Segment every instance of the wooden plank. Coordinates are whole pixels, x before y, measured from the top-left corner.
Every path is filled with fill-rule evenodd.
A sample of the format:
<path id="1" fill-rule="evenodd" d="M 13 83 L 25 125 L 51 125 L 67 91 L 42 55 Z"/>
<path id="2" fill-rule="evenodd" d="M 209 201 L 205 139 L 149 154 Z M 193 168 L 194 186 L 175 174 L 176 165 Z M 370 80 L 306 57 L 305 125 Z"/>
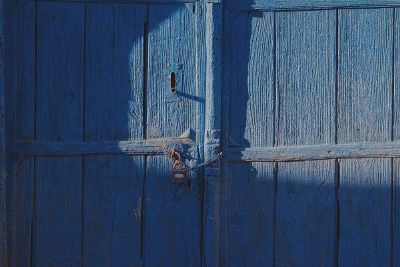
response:
<path id="1" fill-rule="evenodd" d="M 261 147 L 272 146 L 274 142 L 273 127 L 274 129 L 274 76 L 275 72 L 274 67 L 274 15 L 271 13 L 252 13 L 242 12 L 235 17 L 231 23 L 230 30 L 229 65 L 229 98 L 229 122 L 228 133 L 235 143 L 241 147 L 251 147 L 256 146 Z"/>
<path id="2" fill-rule="evenodd" d="M 204 92 L 201 88 L 205 88 L 205 105 L 199 110 L 199 114 L 203 114 L 199 123 L 199 132 L 204 131 L 203 135 L 198 135 L 199 147 L 203 146 L 204 155 L 200 152 L 200 156 L 207 161 L 220 152 L 222 116 L 221 111 L 222 87 L 222 48 L 223 40 L 222 35 L 223 25 L 222 21 L 223 13 L 222 5 L 202 2 L 198 3 L 197 33 L 203 37 L 197 39 L 198 53 L 198 81 L 199 93 Z M 220 161 L 216 161 L 212 164 L 205 166 L 203 175 L 204 179 L 203 188 L 203 208 L 202 212 L 203 218 L 202 233 L 202 266 L 218 266 L 220 262 L 220 235 L 221 223 L 220 202 L 221 194 L 220 192 L 221 184 Z"/>
<path id="3" fill-rule="evenodd" d="M 339 264 L 359 264 L 363 266 L 390 266 L 391 256 L 391 161 L 387 159 L 365 159 L 363 160 L 350 160 L 342 161 L 340 173 L 339 201 L 340 205 L 340 228 L 339 247 Z"/>
<path id="4" fill-rule="evenodd" d="M 392 251 L 392 265 L 397 267 L 400 263 L 400 258 L 397 252 L 400 248 L 400 223 L 399 225 L 400 219 L 400 159 L 394 159 L 393 162 L 393 182 L 392 180 L 393 188 L 392 214 Z"/>
<path id="5" fill-rule="evenodd" d="M 186 186 L 172 183 L 171 180 L 172 167 L 170 162 L 164 160 L 164 156 L 156 156 L 147 158 L 147 177 L 145 205 L 144 245 L 145 266 L 162 266 L 166 263 L 172 266 L 201 266 L 201 204 L 202 194 L 200 177 L 191 177 L 192 181 L 191 186 Z"/>
<path id="6" fill-rule="evenodd" d="M 5 45 L 7 52 L 7 97 L 6 101 L 7 109 L 7 133 L 10 141 L 13 139 L 34 139 L 34 117 L 35 93 L 35 3 L 24 1 L 6 1 L 8 5 L 7 10 L 7 31 L 8 31 Z M 34 157 L 30 156 L 24 157 L 13 157 L 9 154 L 8 160 L 7 199 L 8 247 L 8 262 L 9 266 L 30 266 L 31 256 L 31 248 L 32 244 L 31 235 L 33 215 L 32 214 L 34 186 Z"/>
<path id="7" fill-rule="evenodd" d="M 28 155 L 70 155 L 93 154 L 118 154 L 141 155 L 158 155 L 163 153 L 163 147 L 167 141 L 175 141 L 180 142 L 183 144 L 194 145 L 193 139 L 186 137 L 179 137 L 177 138 L 167 138 L 144 140 L 118 141 L 92 141 L 82 142 L 74 141 L 70 142 L 22 141 L 13 142 L 10 149 L 14 153 Z"/>
<path id="8" fill-rule="evenodd" d="M 171 3 L 194 3 L 200 0 L 51 0 L 50 1 L 57 2 L 78 2 L 97 3 L 128 3 L 137 4 L 156 3 L 164 3 L 162 4 Z M 208 2 L 219 2 L 222 0 L 208 0 Z M 50 0 L 36 0 L 37 1 L 48 1 Z M 26 0 L 29 1 L 36 1 L 34 0 Z"/>
<path id="9" fill-rule="evenodd" d="M 400 142 L 396 141 L 392 142 L 384 142 L 380 143 L 374 142 L 356 143 L 332 144 L 293 146 L 268 147 L 262 148 L 248 148 L 244 149 L 240 148 L 233 148 L 224 150 L 224 155 L 231 160 L 256 161 L 294 161 L 315 160 L 319 160 L 341 158 L 393 158 L 400 157 Z"/>
<path id="10" fill-rule="evenodd" d="M 334 143 L 335 133 L 334 119 L 335 109 L 335 72 L 336 30 L 336 11 L 310 11 L 306 12 L 284 12 L 276 14 L 276 65 L 277 106 L 277 145 L 297 145 Z M 335 196 L 335 166 L 334 161 L 322 161 L 320 162 L 291 162 L 278 164 L 276 206 L 275 261 L 276 265 L 334 266 L 334 258 Z"/>
<path id="11" fill-rule="evenodd" d="M 267 11 L 276 10 L 312 10 L 325 9 L 348 8 L 373 8 L 392 7 L 396 7 L 400 6 L 400 1 L 396 0 L 306 0 L 308 1 L 302 0 L 244 0 L 240 1 L 234 0 L 223 1 L 228 9 L 251 10 L 269 10 Z"/>
<path id="12" fill-rule="evenodd" d="M 393 43 L 394 50 L 394 57 L 393 61 L 394 65 L 393 82 L 393 112 L 392 116 L 393 125 L 392 140 L 400 140 L 400 78 L 399 74 L 400 68 L 400 13 L 400 9 L 394 9 L 394 45 Z M 392 262 L 393 266 L 400 265 L 400 255 L 396 252 L 400 250 L 400 159 L 393 159 L 393 180 L 392 182 L 393 186 L 392 190 L 393 194 L 392 209 Z"/>
<path id="13" fill-rule="evenodd" d="M 230 39 L 223 39 L 226 44 L 227 66 L 225 73 L 225 90 L 229 89 L 227 100 L 223 105 L 229 105 L 229 110 L 227 116 L 229 123 L 225 127 L 234 143 L 243 147 L 263 146 L 268 147 L 273 146 L 274 136 L 274 13 L 252 13 L 243 12 L 236 14 L 232 14 L 228 21 L 227 31 Z M 274 187 L 274 163 L 236 163 L 223 161 L 222 167 L 221 192 L 221 265 L 226 266 L 273 266 Z"/>
<path id="14" fill-rule="evenodd" d="M 258 161 L 286 161 L 317 160 L 341 158 L 393 158 L 400 157 L 400 141 L 392 142 L 365 142 L 359 143 L 329 144 L 294 146 L 263 147 L 241 148 L 225 148 L 223 155 L 231 160 Z M 193 139 L 187 138 L 164 138 L 166 139 L 144 140 L 119 141 L 79 142 L 59 142 L 23 141 L 12 143 L 10 149 L 13 153 L 25 155 L 69 155 L 114 154 L 137 155 L 161 155 L 163 152 L 163 146 L 169 140 L 173 140 L 181 142 L 185 144 L 194 145 Z"/>
<path id="15" fill-rule="evenodd" d="M 290 146 L 268 147 L 240 148 L 225 148 L 223 155 L 231 160 L 256 161 L 290 161 L 313 160 L 319 160 L 341 158 L 393 158 L 400 157 L 400 141 L 392 142 L 372 142 L 331 144 Z M 144 140 L 120 141 L 78 142 L 59 142 L 23 141 L 11 143 L 10 152 L 23 155 L 75 155 L 108 154 L 143 155 L 159 155 L 163 154 L 163 145 L 169 140 L 174 140 L 191 146 L 195 145 L 192 139 L 186 138 L 164 138 L 166 139 Z"/>
<path id="16" fill-rule="evenodd" d="M 81 141 L 83 132 L 83 108 L 84 24 L 84 5 L 80 4 L 45 2 L 39 2 L 37 13 L 37 91 L 37 139 L 44 141 Z M 38 157 L 36 167 L 36 184 L 34 231 L 33 235 L 34 245 L 33 265 L 43 266 L 74 265 L 81 265 L 82 235 L 82 213 L 81 209 L 82 177 L 82 157 Z"/>
<path id="17" fill-rule="evenodd" d="M 275 188 L 274 163 L 231 163 L 225 162 L 222 166 L 223 171 L 221 205 L 221 266 L 273 266 L 274 250 L 273 242 L 274 230 L 274 192 Z"/>
<path id="18" fill-rule="evenodd" d="M 126 140 L 143 138 L 143 112 L 144 26 L 147 18 L 147 7 L 143 5 L 99 4 L 88 4 L 87 8 L 86 49 L 87 62 L 86 66 L 85 127 L 85 140 L 95 143 L 104 140 Z M 141 265 L 142 192 L 144 175 L 144 160 L 143 156 L 107 155 L 87 156 L 84 160 L 84 221 L 83 266 L 137 266 Z"/>
<path id="19" fill-rule="evenodd" d="M 4 40 L 7 40 L 5 27 L 6 15 L 7 10 L 4 1 L 0 1 L 0 38 L 1 42 L 0 51 L 0 232 L 0 261 L 1 265 L 5 266 L 8 262 L 7 255 L 7 230 L 6 207 L 6 193 L 7 177 L 6 166 L 7 168 L 6 159 L 6 140 L 6 120 L 5 91 L 6 87 L 5 74 L 5 67 L 7 63 L 5 59 L 6 52 L 5 54 Z"/>
<path id="20" fill-rule="evenodd" d="M 277 67 L 278 113 L 277 141 L 279 145 L 291 145 L 324 144 L 334 143 L 335 129 L 334 119 L 335 107 L 335 41 L 336 35 L 335 26 L 336 16 L 334 11 L 309 11 L 307 12 L 299 12 L 277 13 L 277 55 Z"/>
<path id="21" fill-rule="evenodd" d="M 355 142 L 383 142 L 391 140 L 392 106 L 393 9 L 378 9 L 376 10 L 339 10 L 338 85 L 338 143 Z M 351 263 L 369 266 L 389 266 L 391 258 L 391 181 L 391 167 L 389 159 L 376 159 L 374 160 L 343 160 L 341 164 L 340 176 L 339 199 L 340 212 L 339 219 L 339 247 L 338 264 L 342 265 Z"/>
<path id="22" fill-rule="evenodd" d="M 335 219 L 335 162 L 331 160 L 318 162 L 314 161 L 283 163 L 278 165 L 278 175 L 276 217 L 276 261 L 278 266 L 293 266 L 298 264 L 305 266 L 334 266 L 334 243 L 335 235 L 334 231 Z"/>
<path id="23" fill-rule="evenodd" d="M 194 9 L 185 5 L 161 5 L 150 5 L 149 16 L 149 37 L 148 56 L 149 60 L 147 98 L 147 138 L 170 137 L 179 135 L 190 127 L 196 132 L 201 114 L 197 114 L 198 106 L 202 100 L 197 92 L 196 81 L 195 18 Z M 200 178 L 194 174 L 191 186 L 187 186 L 171 183 L 171 163 L 163 157 L 150 157 L 147 163 L 144 224 L 144 265 L 157 266 L 166 264 L 181 266 L 201 266 L 201 215 L 202 188 Z M 171 72 L 180 72 L 182 79 L 177 81 L 177 89 L 183 100 L 179 102 L 170 102 L 171 96 L 171 85 L 170 78 Z"/>

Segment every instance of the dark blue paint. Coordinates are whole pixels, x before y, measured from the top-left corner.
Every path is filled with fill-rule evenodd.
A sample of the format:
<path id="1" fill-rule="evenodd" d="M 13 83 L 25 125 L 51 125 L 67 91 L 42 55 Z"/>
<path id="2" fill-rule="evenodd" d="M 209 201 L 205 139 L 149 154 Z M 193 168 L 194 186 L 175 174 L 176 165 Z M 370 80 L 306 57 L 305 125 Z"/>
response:
<path id="1" fill-rule="evenodd" d="M 341 0 L 306 1 L 244 0 L 208 1 L 162 0 L 146 1 L 39 1 L 6 1 L 5 28 L 0 27 L 0 37 L 5 39 L 5 58 L 0 57 L 0 103 L 0 226 L 4 227 L 7 213 L 7 230 L 0 233 L 0 262 L 5 266 L 119 266 L 397 266 L 400 261 L 397 252 L 400 246 L 399 206 L 399 95 L 398 88 L 399 36 L 398 1 Z M 207 160 L 224 150 L 225 159 L 190 174 L 190 187 L 171 183 L 171 164 L 162 154 L 162 144 L 169 138 L 179 136 L 188 129 L 193 129 L 199 154 Z M 172 101 L 170 73 L 177 72 L 177 101 Z"/>

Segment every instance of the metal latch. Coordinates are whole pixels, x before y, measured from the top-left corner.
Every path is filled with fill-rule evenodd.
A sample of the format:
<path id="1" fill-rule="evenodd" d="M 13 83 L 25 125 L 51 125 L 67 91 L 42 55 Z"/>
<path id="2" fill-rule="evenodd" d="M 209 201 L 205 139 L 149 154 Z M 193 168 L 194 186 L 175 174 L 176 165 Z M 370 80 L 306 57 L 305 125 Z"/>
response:
<path id="1" fill-rule="evenodd" d="M 172 162 L 172 182 L 186 185 L 190 185 L 190 181 L 188 177 L 188 172 L 193 171 L 205 166 L 209 165 L 214 162 L 223 157 L 222 152 L 210 159 L 200 164 L 197 164 L 191 167 L 187 166 L 186 161 L 190 160 L 190 156 L 184 152 L 184 145 L 178 141 L 173 140 L 165 143 L 163 150 L 164 155 Z"/>

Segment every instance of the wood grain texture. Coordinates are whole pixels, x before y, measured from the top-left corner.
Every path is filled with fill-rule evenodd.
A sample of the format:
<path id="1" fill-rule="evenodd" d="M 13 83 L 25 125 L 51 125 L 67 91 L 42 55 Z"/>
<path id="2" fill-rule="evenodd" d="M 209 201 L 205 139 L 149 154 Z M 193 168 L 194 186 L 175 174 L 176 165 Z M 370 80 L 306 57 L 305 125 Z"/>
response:
<path id="1" fill-rule="evenodd" d="M 202 23 L 197 30 L 198 33 L 204 33 L 205 43 L 199 42 L 203 39 L 198 39 L 198 46 L 203 48 L 198 50 L 198 60 L 205 69 L 198 68 L 198 72 L 204 74 L 205 80 L 205 87 L 199 79 L 199 88 L 205 88 L 205 112 L 203 117 L 204 125 L 204 135 L 198 138 L 204 137 L 204 159 L 209 160 L 220 152 L 221 128 L 222 117 L 221 110 L 222 86 L 222 50 L 223 38 L 221 38 L 223 27 L 222 19 L 223 15 L 223 9 L 221 4 L 207 3 L 204 2 L 199 4 L 200 8 L 197 13 L 197 20 Z M 221 180 L 220 165 L 219 159 L 208 166 L 205 166 L 203 174 L 204 179 L 203 188 L 203 205 L 202 216 L 203 214 L 202 237 L 202 266 L 217 266 L 220 261 L 220 199 Z M 205 51 L 205 57 L 202 57 L 200 51 Z M 199 145 L 203 144 L 200 140 Z"/>
<path id="2" fill-rule="evenodd" d="M 35 2 L 20 1 L 18 6 L 17 2 L 7 1 L 8 6 L 7 10 L 8 18 L 8 32 L 6 42 L 8 68 L 5 68 L 9 71 L 7 86 L 7 132 L 9 140 L 21 138 L 34 139 L 35 74 Z M 32 178 L 34 171 L 34 157 L 12 157 L 8 153 L 9 159 L 7 170 L 8 174 L 7 185 L 7 212 L 8 234 L 8 262 L 9 266 L 29 266 L 31 257 L 31 229 L 33 217 L 33 202 L 34 180 Z"/>
<path id="3" fill-rule="evenodd" d="M 393 140 L 400 140 L 400 74 L 399 76 L 400 70 L 400 9 L 396 8 L 394 11 L 394 31 L 393 57 L 394 55 L 393 61 L 394 65 L 393 66 L 393 107 L 392 124 L 393 129 L 392 136 Z"/>
<path id="4" fill-rule="evenodd" d="M 355 143 L 333 144 L 310 145 L 296 146 L 261 147 L 249 148 L 235 148 L 225 149 L 224 152 L 225 156 L 232 160 L 255 161 L 294 161 L 315 160 L 319 160 L 341 158 L 341 159 L 348 158 L 396 158 L 400 156 L 400 142 L 395 141 L 393 142 L 373 142 Z"/>
<path id="5" fill-rule="evenodd" d="M 393 77 L 394 75 L 393 100 L 393 131 L 392 135 L 393 140 L 400 140 L 400 74 L 400 23 L 400 11 L 397 7 L 394 11 L 394 51 L 394 55 L 394 70 Z M 393 244 L 392 250 L 393 266 L 400 265 L 400 255 L 396 252 L 400 250 L 400 161 L 398 158 L 393 160 L 393 179 L 392 183 L 393 187 L 392 190 L 393 194 L 392 209 L 392 236 Z"/>
<path id="6" fill-rule="evenodd" d="M 335 130 L 334 123 L 335 67 L 336 13 L 332 11 L 309 11 L 307 12 L 293 12 L 277 13 L 276 18 L 277 31 L 276 50 L 277 78 L 276 83 L 278 95 L 277 128 L 277 145 L 284 145 L 325 144 L 334 142 Z M 303 265 L 312 266 L 333 266 L 334 260 L 334 235 L 333 231 L 335 222 L 335 166 L 333 161 L 324 161 L 320 162 L 278 163 L 276 207 L 276 248 L 275 261 L 278 266 Z"/>
<path id="7" fill-rule="evenodd" d="M 147 138 L 170 137 L 179 135 L 188 128 L 197 129 L 199 117 L 203 114 L 197 114 L 198 100 L 196 85 L 195 16 L 193 7 L 188 7 L 184 5 L 161 5 L 150 5 L 149 16 L 149 39 L 148 56 L 149 60 L 148 75 L 147 104 Z M 145 265 L 152 266 L 175 265 L 180 266 L 201 266 L 201 210 L 202 192 L 201 181 L 199 177 L 193 176 L 191 186 L 182 186 L 171 182 L 171 163 L 163 157 L 152 157 L 147 159 L 144 225 L 144 249 Z M 169 78 L 171 71 L 177 71 L 176 65 L 182 65 L 182 80 L 177 80 L 177 90 L 183 94 L 181 102 L 167 103 L 168 96 L 171 92 Z"/>
<path id="8" fill-rule="evenodd" d="M 141 155 L 158 155 L 163 154 L 163 147 L 167 141 L 172 141 L 179 142 L 185 145 L 194 145 L 192 138 L 182 137 L 176 138 L 165 138 L 144 140 L 146 139 L 123 141 L 93 141 L 79 142 L 75 141 L 69 142 L 56 142 L 52 141 L 48 142 L 44 141 L 22 141 L 12 142 L 10 145 L 10 149 L 13 153 L 27 155 L 71 155 L 94 154 L 118 154 Z"/>
<path id="9" fill-rule="evenodd" d="M 274 163 L 232 163 L 225 162 L 222 166 L 223 170 L 221 205 L 221 266 L 272 266 L 274 257 L 273 237 L 274 235 L 274 192 L 275 188 L 274 167 Z"/>
<path id="10" fill-rule="evenodd" d="M 143 115 L 144 27 L 147 17 L 147 7 L 143 5 L 101 4 L 88 4 L 86 12 L 87 19 L 86 30 L 86 67 L 85 124 L 85 140 L 93 142 L 104 140 L 120 140 L 139 139 L 143 138 Z M 90 266 L 139 266 L 141 262 L 141 249 L 142 191 L 144 176 L 144 158 L 140 156 L 102 156 L 88 156 L 84 158 L 84 194 L 83 255 L 83 264 Z"/>
<path id="11" fill-rule="evenodd" d="M 89 3 L 92 2 L 97 2 L 110 3 L 108 2 L 117 3 L 126 3 L 137 4 L 156 3 L 160 3 L 164 4 L 169 3 L 175 4 L 173 3 L 194 3 L 198 1 L 199 0 L 100 0 L 102 1 L 96 0 L 67 0 L 70 2 L 85 2 Z M 64 0 L 50 0 L 56 2 L 62 2 L 66 0 Z M 219 0 L 207 0 L 210 2 L 217 2 L 221 0 Z M 49 1 L 47 0 L 35 0 L 38 1 Z M 27 0 L 30 1 L 36 1 L 34 0 Z"/>
<path id="12" fill-rule="evenodd" d="M 195 25 L 194 27 L 195 15 L 192 9 L 182 5 L 150 5 L 149 24 L 149 46 L 148 50 L 149 64 L 148 68 L 147 113 L 147 138 L 174 137 L 178 136 L 184 132 L 189 128 L 196 129 L 198 117 L 196 112 L 199 99 L 197 98 L 196 81 Z M 179 72 L 178 66 L 182 66 L 182 80 L 177 82 L 177 91 L 183 94 L 181 102 L 167 102 L 171 94 L 171 85 L 170 78 L 171 72 Z"/>
<path id="13" fill-rule="evenodd" d="M 400 223 L 399 225 L 400 219 L 400 159 L 393 159 L 393 179 L 392 184 L 393 188 L 392 211 L 392 233 L 392 254 L 393 252 L 392 259 L 392 263 L 394 267 L 400 265 L 400 258 L 397 252 L 400 248 Z"/>
<path id="14" fill-rule="evenodd" d="M 392 20 L 392 9 L 378 9 L 374 10 L 344 10 L 339 12 L 339 51 L 338 74 L 338 143 L 372 141 L 390 141 L 391 135 L 392 85 L 392 43 L 393 39 Z"/>
<path id="15" fill-rule="evenodd" d="M 229 89 L 229 113 L 228 132 L 230 136 L 236 143 L 242 147 L 258 146 L 260 147 L 273 146 L 274 140 L 273 130 L 274 126 L 274 33 L 274 17 L 273 13 L 257 13 L 241 12 L 234 17 L 229 30 L 230 34 L 229 51 L 227 57 L 229 57 L 229 80 L 227 86 Z"/>
<path id="16" fill-rule="evenodd" d="M 376 142 L 382 142 L 391 140 L 392 106 L 392 73 L 393 9 L 377 9 L 375 10 L 339 10 L 339 42 L 338 81 L 338 143 L 371 141 Z M 391 257 L 391 168 L 390 159 L 343 160 L 340 166 L 339 204 L 340 208 L 339 227 L 340 228 L 338 265 L 353 264 L 359 264 L 367 266 L 389 266 Z"/>
<path id="17" fill-rule="evenodd" d="M 83 127 L 83 116 L 84 32 L 84 4 L 39 2 L 37 13 L 37 103 L 36 132 L 38 140 L 55 141 L 82 141 Z M 82 171 L 82 157 L 39 157 L 36 163 L 36 184 L 34 232 L 33 264 L 38 266 L 81 265 L 82 233 L 81 215 Z"/>
<path id="18" fill-rule="evenodd" d="M 0 261 L 1 265 L 5 266 L 8 262 L 7 255 L 7 233 L 6 200 L 7 173 L 6 152 L 7 143 L 6 132 L 6 102 L 5 94 L 6 82 L 6 78 L 5 67 L 7 63 L 5 59 L 5 48 L 4 39 L 9 40 L 6 36 L 5 24 L 6 18 L 5 2 L 0 0 L 0 17 L 1 21 L 0 30 L 0 38 L 1 42 L 0 53 L 0 232 Z"/>
<path id="19" fill-rule="evenodd" d="M 276 256 L 275 254 L 277 266 L 333 266 L 334 260 L 334 241 L 335 235 L 334 231 L 335 219 L 335 181 L 334 177 L 335 173 L 335 162 L 333 160 L 318 162 L 314 161 L 287 163 L 278 164 L 278 178 L 276 202 Z"/>
<path id="20" fill-rule="evenodd" d="M 147 169 L 146 177 L 147 179 L 146 190 L 144 222 L 144 234 L 145 266 L 201 266 L 201 202 L 202 198 L 201 181 L 199 177 L 191 177 L 192 182 L 190 186 L 184 186 L 172 183 L 171 178 L 172 167 L 170 162 L 166 161 L 163 156 L 156 156 L 147 158 Z"/>
<path id="21" fill-rule="evenodd" d="M 400 6 L 400 1 L 396 0 L 306 0 L 308 1 L 302 0 L 244 0 L 240 1 L 234 0 L 223 1 L 228 9 L 242 9 L 250 10 L 248 9 L 263 10 L 303 10 L 324 9 L 347 8 L 370 8 L 391 7 Z"/>
<path id="22" fill-rule="evenodd" d="M 359 264 L 365 266 L 390 266 L 391 252 L 391 161 L 387 159 L 366 159 L 362 160 L 346 160 L 341 162 L 339 195 L 340 211 L 339 263 L 341 265 L 350 265 Z"/>
<path id="23" fill-rule="evenodd" d="M 274 47 L 274 15 L 270 13 L 253 13 L 241 12 L 229 15 L 229 25 L 225 28 L 229 35 L 229 41 L 225 39 L 225 61 L 227 65 L 224 74 L 224 94 L 228 95 L 224 104 L 229 105 L 229 109 L 223 108 L 229 113 L 224 115 L 228 119 L 228 123 L 224 123 L 224 127 L 228 130 L 230 138 L 241 147 L 258 146 L 273 146 L 274 138 L 274 61 L 273 57 Z M 274 163 L 238 163 L 223 161 L 222 167 L 221 192 L 221 266 L 272 266 L 273 262 L 274 187 Z M 229 145 L 226 139 L 224 145 Z"/>
<path id="24" fill-rule="evenodd" d="M 277 13 L 277 38 L 276 42 L 277 66 L 278 110 L 278 145 L 296 145 L 333 143 L 335 134 L 334 114 L 335 110 L 335 63 L 336 39 L 335 20 L 336 15 L 334 11 L 310 11 L 306 12 Z"/>

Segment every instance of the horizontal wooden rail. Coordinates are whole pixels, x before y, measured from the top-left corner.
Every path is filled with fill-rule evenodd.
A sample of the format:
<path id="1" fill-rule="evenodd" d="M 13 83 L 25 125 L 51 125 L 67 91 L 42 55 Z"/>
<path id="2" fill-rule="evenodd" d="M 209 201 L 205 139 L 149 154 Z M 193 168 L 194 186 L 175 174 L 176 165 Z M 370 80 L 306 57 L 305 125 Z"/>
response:
<path id="1" fill-rule="evenodd" d="M 129 141 L 113 141 L 91 142 L 57 142 L 35 141 L 21 141 L 12 143 L 10 147 L 11 152 L 16 154 L 33 155 L 72 155 L 95 154 L 118 154 L 141 155 L 158 155 L 163 153 L 163 145 L 170 140 L 177 140 L 185 144 L 193 144 L 192 138 L 169 138 L 167 139 L 135 140 Z"/>
<path id="2" fill-rule="evenodd" d="M 298 10 L 307 9 L 305 10 L 322 9 L 349 8 L 375 8 L 396 7 L 400 6 L 400 0 L 310 0 L 306 1 L 302 0 L 240 0 L 242 1 L 234 0 L 225 0 L 225 4 L 228 9 L 239 10 Z"/>
<path id="3" fill-rule="evenodd" d="M 291 161 L 314 160 L 319 160 L 341 158 L 377 158 L 400 157 L 400 140 L 395 142 L 377 143 L 360 143 L 334 144 L 270 147 L 256 148 L 228 148 L 224 149 L 224 158 L 231 160 L 256 161 Z M 10 152 L 18 154 L 31 155 L 72 155 L 95 154 L 118 154 L 141 155 L 158 155 L 162 154 L 162 148 L 166 141 L 171 140 L 178 140 L 185 144 L 194 144 L 191 138 L 169 138 L 167 139 L 160 139 L 121 141 L 78 142 L 57 142 L 35 141 L 25 141 L 13 142 L 10 146 Z"/>
<path id="4" fill-rule="evenodd" d="M 64 2 L 93 3 L 122 3 L 143 4 L 148 4 L 146 3 L 155 4 L 159 4 L 157 3 L 163 4 L 192 3 L 200 2 L 213 3 L 220 3 L 221 0 L 26 0 L 28 1 L 32 1 L 32 2 L 36 1 L 43 2 Z"/>
<path id="5" fill-rule="evenodd" d="M 264 161 L 268 162 L 275 161 L 294 161 L 315 160 L 319 160 L 341 158 L 381 158 L 400 157 L 400 141 L 395 142 L 377 143 L 360 143 L 334 144 L 295 146 L 291 146 L 256 148 L 247 148 L 243 149 L 237 148 L 229 148 L 224 150 L 225 158 L 232 160 L 255 161 Z"/>

